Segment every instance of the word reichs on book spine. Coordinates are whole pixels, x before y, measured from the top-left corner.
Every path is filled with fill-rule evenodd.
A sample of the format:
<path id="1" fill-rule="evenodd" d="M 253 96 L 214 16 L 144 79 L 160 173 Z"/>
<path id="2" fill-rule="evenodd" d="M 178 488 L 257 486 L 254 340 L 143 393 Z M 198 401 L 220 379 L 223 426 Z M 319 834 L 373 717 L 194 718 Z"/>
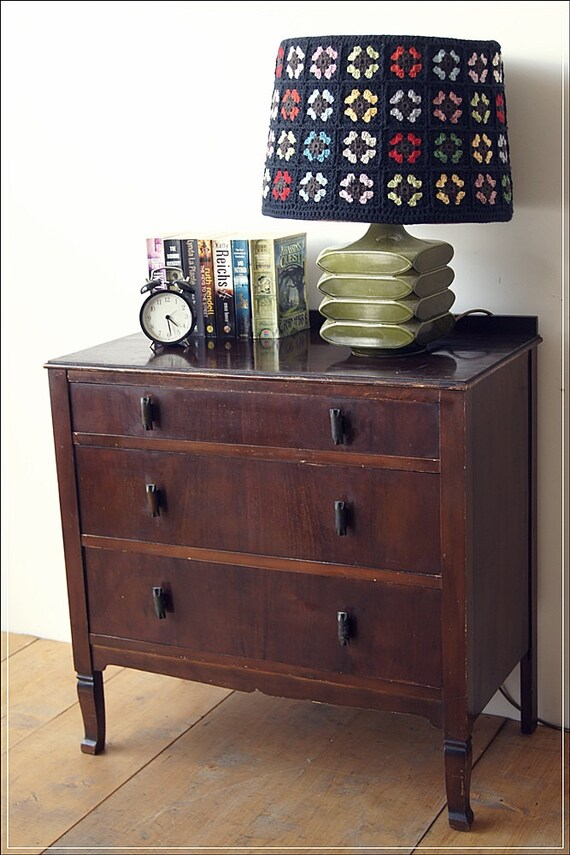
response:
<path id="1" fill-rule="evenodd" d="M 252 332 L 254 338 L 280 338 L 309 328 L 309 313 L 306 282 L 306 232 L 293 235 L 260 237 L 250 239 L 251 286 L 252 294 Z"/>
<path id="2" fill-rule="evenodd" d="M 236 323 L 231 242 L 230 238 L 221 237 L 212 240 L 212 254 L 214 273 L 214 292 L 216 323 L 219 338 L 236 338 Z"/>

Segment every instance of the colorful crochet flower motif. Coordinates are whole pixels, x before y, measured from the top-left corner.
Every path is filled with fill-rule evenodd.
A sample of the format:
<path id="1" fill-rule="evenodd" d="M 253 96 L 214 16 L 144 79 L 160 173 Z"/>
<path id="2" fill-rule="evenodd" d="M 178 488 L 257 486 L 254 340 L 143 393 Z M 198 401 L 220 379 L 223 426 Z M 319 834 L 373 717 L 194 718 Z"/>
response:
<path id="1" fill-rule="evenodd" d="M 281 100 L 281 114 L 284 119 L 293 122 L 298 115 L 299 115 L 300 109 L 299 105 L 301 101 L 301 97 L 299 93 L 296 89 L 287 89 L 284 94 Z"/>
<path id="2" fill-rule="evenodd" d="M 338 56 L 338 52 L 330 45 L 325 48 L 321 46 L 317 47 L 311 58 L 312 62 L 310 68 L 310 72 L 318 79 L 324 77 L 329 81 L 337 69 L 336 60 Z"/>
<path id="3" fill-rule="evenodd" d="M 447 205 L 459 205 L 466 194 L 463 188 L 465 183 L 458 175 L 454 173 L 450 176 L 442 173 L 435 184 L 437 189 L 436 198 L 440 201 Z"/>
<path id="4" fill-rule="evenodd" d="M 303 154 L 310 162 L 317 161 L 322 164 L 329 156 L 331 152 L 330 148 L 331 138 L 325 131 L 316 132 L 312 130 L 304 142 L 304 149 Z"/>
<path id="5" fill-rule="evenodd" d="M 505 105 L 505 100 L 503 94 L 498 94 L 496 97 L 496 112 L 497 118 L 503 125 L 506 120 Z"/>
<path id="6" fill-rule="evenodd" d="M 276 119 L 278 114 L 280 101 L 280 94 L 278 89 L 275 89 L 272 96 L 271 109 L 271 119 L 272 121 Z"/>
<path id="7" fill-rule="evenodd" d="M 489 137 L 484 132 L 481 136 L 478 132 L 473 138 L 471 143 L 473 150 L 473 158 L 480 164 L 489 164 L 493 156 L 492 143 Z"/>
<path id="8" fill-rule="evenodd" d="M 284 60 L 284 50 L 283 46 L 280 46 L 277 53 L 275 75 L 277 79 L 281 78 L 283 72 Z"/>
<path id="9" fill-rule="evenodd" d="M 363 205 L 373 197 L 373 180 L 363 173 L 357 176 L 353 173 L 349 173 L 339 184 L 343 188 L 339 193 L 340 197 L 351 203 L 357 201 Z"/>
<path id="10" fill-rule="evenodd" d="M 272 193 L 273 197 L 277 200 L 285 201 L 291 192 L 292 176 L 286 171 L 278 170 L 278 171 L 273 181 Z"/>
<path id="11" fill-rule="evenodd" d="M 348 105 L 344 112 L 353 122 L 362 121 L 368 123 L 379 112 L 375 106 L 379 97 L 367 89 L 362 93 L 357 89 L 353 89 L 350 95 L 345 98 L 344 103 Z"/>
<path id="12" fill-rule="evenodd" d="M 456 164 L 460 161 L 463 155 L 463 141 L 454 133 L 448 133 L 441 132 L 435 140 L 435 145 L 434 156 L 444 164 L 449 162 Z"/>
<path id="13" fill-rule="evenodd" d="M 359 133 L 355 131 L 350 131 L 343 141 L 346 147 L 342 152 L 344 157 L 354 164 L 358 162 L 366 164 L 376 155 L 376 150 L 377 138 L 373 136 L 367 131 L 363 131 Z"/>
<path id="14" fill-rule="evenodd" d="M 414 208 L 422 198 L 423 194 L 420 188 L 422 187 L 422 180 L 411 174 L 404 176 L 398 173 L 387 183 L 387 187 L 391 190 L 386 197 L 399 206 L 407 205 Z"/>
<path id="15" fill-rule="evenodd" d="M 320 171 L 315 174 L 311 172 L 307 172 L 300 182 L 300 186 L 299 195 L 303 198 L 305 202 L 318 202 L 326 196 L 326 186 L 329 182 Z"/>
<path id="16" fill-rule="evenodd" d="M 470 68 L 468 73 L 470 78 L 472 79 L 474 83 L 485 83 L 488 73 L 488 58 L 483 54 L 477 54 L 475 51 L 466 63 Z"/>
<path id="17" fill-rule="evenodd" d="M 459 107 L 464 99 L 452 91 L 445 93 L 440 90 L 438 94 L 433 100 L 433 104 L 436 108 L 432 114 L 443 122 L 449 121 L 454 124 L 457 123 L 463 112 Z"/>
<path id="18" fill-rule="evenodd" d="M 299 79 L 303 71 L 305 55 L 302 49 L 298 46 L 291 46 L 288 52 L 286 70 L 288 76 L 292 79 Z"/>
<path id="19" fill-rule="evenodd" d="M 273 156 L 275 147 L 275 132 L 270 128 L 268 135 L 266 150 L 266 159 L 269 160 Z"/>
<path id="20" fill-rule="evenodd" d="M 460 72 L 460 59 L 454 50 L 445 51 L 443 48 L 432 58 L 434 65 L 433 71 L 442 81 L 448 79 L 455 82 Z"/>
<path id="21" fill-rule="evenodd" d="M 315 89 L 308 98 L 308 103 L 307 114 L 314 120 L 326 121 L 332 115 L 333 111 L 334 96 L 326 89 L 322 92 Z"/>
<path id="22" fill-rule="evenodd" d="M 421 114 L 421 95 L 417 94 L 412 88 L 407 93 L 403 90 L 399 90 L 394 94 L 390 100 L 390 104 L 394 105 L 389 113 L 400 121 L 406 120 L 413 123 Z"/>
<path id="23" fill-rule="evenodd" d="M 398 131 L 389 141 L 391 148 L 388 155 L 400 165 L 405 162 L 414 164 L 421 155 L 421 145 L 422 141 L 420 137 L 416 137 L 413 133 L 404 134 Z"/>
<path id="24" fill-rule="evenodd" d="M 506 137 L 502 133 L 498 137 L 497 144 L 498 154 L 499 158 L 504 165 L 508 164 L 509 159 L 507 141 Z"/>
<path id="25" fill-rule="evenodd" d="M 413 46 L 406 48 L 400 45 L 396 49 L 389 58 L 394 61 L 390 69 L 398 78 L 403 79 L 407 76 L 413 79 L 422 71 L 421 52 Z"/>
<path id="26" fill-rule="evenodd" d="M 506 203 L 510 204 L 512 200 L 512 185 L 510 177 L 508 175 L 504 175 L 501 180 L 501 184 L 503 193 L 503 197 Z"/>
<path id="27" fill-rule="evenodd" d="M 283 160 L 289 161 L 295 153 L 295 148 L 296 138 L 292 131 L 287 131 L 283 130 L 280 135 L 277 146 L 276 152 L 278 157 Z"/>
<path id="28" fill-rule="evenodd" d="M 484 174 L 479 173 L 475 181 L 476 197 L 482 204 L 494 205 L 497 197 L 496 184 L 496 180 L 488 174 L 482 175 Z"/>
<path id="29" fill-rule="evenodd" d="M 493 76 L 497 83 L 503 83 L 503 68 L 501 54 L 497 51 L 492 58 Z"/>
<path id="30" fill-rule="evenodd" d="M 269 169 L 266 168 L 264 171 L 262 193 L 264 200 L 268 196 L 271 186 L 271 175 Z"/>
<path id="31" fill-rule="evenodd" d="M 347 67 L 347 71 L 355 79 L 359 79 L 363 76 L 370 80 L 378 70 L 379 66 L 376 61 L 379 57 L 379 53 L 371 46 L 369 45 L 365 48 L 356 45 L 348 56 L 349 63 Z"/>
<path id="32" fill-rule="evenodd" d="M 470 102 L 472 109 L 471 114 L 474 120 L 481 124 L 486 124 L 490 117 L 490 108 L 489 110 L 490 103 L 489 99 L 485 93 L 475 92 Z"/>

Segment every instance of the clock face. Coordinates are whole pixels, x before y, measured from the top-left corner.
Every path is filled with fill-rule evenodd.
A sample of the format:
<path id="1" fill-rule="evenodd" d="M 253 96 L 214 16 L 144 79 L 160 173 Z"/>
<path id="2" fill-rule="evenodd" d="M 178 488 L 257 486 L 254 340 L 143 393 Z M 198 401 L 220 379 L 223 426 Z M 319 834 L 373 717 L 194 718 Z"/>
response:
<path id="1" fill-rule="evenodd" d="M 189 335 L 194 325 L 194 315 L 191 307 L 186 299 L 179 294 L 172 292 L 165 291 L 150 295 L 142 306 L 140 314 L 140 321 L 142 329 L 150 339 L 163 344 L 175 344 Z"/>

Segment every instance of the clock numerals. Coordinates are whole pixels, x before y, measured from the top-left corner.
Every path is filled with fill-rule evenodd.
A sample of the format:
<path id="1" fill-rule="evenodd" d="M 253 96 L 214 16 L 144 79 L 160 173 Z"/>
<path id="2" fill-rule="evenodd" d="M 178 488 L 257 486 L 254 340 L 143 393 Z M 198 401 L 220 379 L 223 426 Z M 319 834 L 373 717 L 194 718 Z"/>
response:
<path id="1" fill-rule="evenodd" d="M 192 308 L 186 297 L 176 293 L 154 293 L 149 296 L 143 305 L 140 316 L 141 326 L 146 335 L 154 341 L 163 344 L 175 344 L 184 340 L 192 331 L 195 319 Z"/>

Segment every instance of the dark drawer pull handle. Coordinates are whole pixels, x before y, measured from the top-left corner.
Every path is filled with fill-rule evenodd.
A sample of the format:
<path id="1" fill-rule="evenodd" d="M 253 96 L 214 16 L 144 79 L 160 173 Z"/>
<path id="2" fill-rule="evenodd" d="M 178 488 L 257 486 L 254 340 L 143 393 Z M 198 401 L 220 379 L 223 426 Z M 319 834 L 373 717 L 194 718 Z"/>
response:
<path id="1" fill-rule="evenodd" d="M 335 529 L 338 536 L 344 536 L 347 532 L 347 506 L 345 501 L 335 501 Z"/>
<path id="2" fill-rule="evenodd" d="M 162 587 L 152 587 L 152 593 L 154 605 L 157 618 L 161 620 L 166 618 L 166 594 Z"/>
<path id="3" fill-rule="evenodd" d="M 156 517 L 160 515 L 160 492 L 155 484 L 146 484 L 146 490 L 149 510 L 151 517 Z"/>
<path id="4" fill-rule="evenodd" d="M 152 398 L 149 396 L 142 396 L 140 399 L 140 409 L 142 426 L 144 430 L 153 430 L 153 411 Z"/>
<path id="5" fill-rule="evenodd" d="M 332 440 L 335 445 L 344 444 L 344 421 L 341 409 L 335 408 L 331 408 L 329 411 Z"/>
<path id="6" fill-rule="evenodd" d="M 345 646 L 349 644 L 350 634 L 350 620 L 348 612 L 344 611 L 337 611 L 337 625 L 338 641 L 340 646 Z"/>

